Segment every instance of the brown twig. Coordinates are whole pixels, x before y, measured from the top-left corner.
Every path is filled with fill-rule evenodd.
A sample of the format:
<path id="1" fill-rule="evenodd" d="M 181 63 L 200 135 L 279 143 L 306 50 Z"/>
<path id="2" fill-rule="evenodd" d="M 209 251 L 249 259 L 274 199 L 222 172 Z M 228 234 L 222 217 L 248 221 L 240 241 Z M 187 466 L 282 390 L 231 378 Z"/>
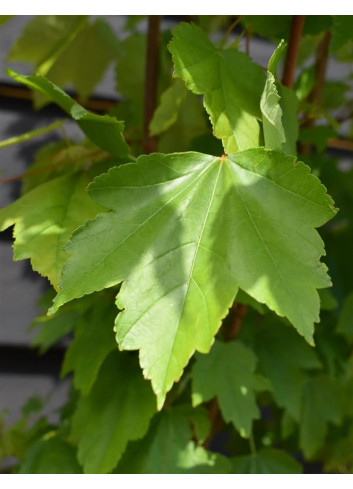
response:
<path id="1" fill-rule="evenodd" d="M 73 99 L 84 107 L 89 110 L 100 112 L 106 112 L 114 108 L 119 101 L 117 100 L 105 98 L 97 98 L 93 97 L 88 99 L 83 100 L 79 98 L 77 94 L 73 94 L 72 97 Z M 33 93 L 28 88 L 14 85 L 0 83 L 0 96 L 7 99 L 22 100 L 33 101 Z"/>
<path id="2" fill-rule="evenodd" d="M 223 425 L 224 423 L 220 410 L 217 398 L 214 398 L 209 405 L 209 418 L 211 427 L 210 432 L 203 444 L 204 448 L 208 449 L 214 437 Z"/>
<path id="3" fill-rule="evenodd" d="M 309 101 L 315 105 L 319 105 L 321 99 L 325 81 L 326 69 L 328 60 L 329 52 L 329 47 L 331 39 L 331 32 L 327 31 L 318 46 L 317 50 L 315 68 L 315 84 L 309 96 Z"/>
<path id="4" fill-rule="evenodd" d="M 241 16 L 237 16 L 237 18 L 229 25 L 221 43 L 221 46 L 224 47 L 232 31 L 240 22 L 243 18 L 244 17 L 242 14 Z"/>
<path id="5" fill-rule="evenodd" d="M 315 115 L 317 112 L 317 108 L 319 107 L 325 82 L 325 78 L 329 52 L 329 47 L 331 39 L 331 32 L 327 31 L 323 37 L 317 48 L 316 54 L 315 71 L 315 83 L 313 88 L 308 97 L 308 101 L 312 104 L 313 110 L 313 114 L 308 114 L 306 121 L 303 127 L 309 128 L 313 128 L 315 124 Z M 309 154 L 311 149 L 311 144 L 307 143 L 300 146 L 300 152 L 303 154 Z"/>
<path id="6" fill-rule="evenodd" d="M 301 38 L 305 19 L 305 15 L 293 15 L 292 23 L 286 58 L 284 72 L 282 81 L 283 85 L 289 88 L 293 86 L 294 79 L 300 43 Z"/>
<path id="7" fill-rule="evenodd" d="M 337 149 L 339 149 L 347 151 L 353 151 L 353 141 L 345 139 L 331 138 L 327 140 L 327 147 Z"/>
<path id="8" fill-rule="evenodd" d="M 239 335 L 242 323 L 247 311 L 247 305 L 239 303 L 237 303 L 233 308 L 233 314 L 232 321 L 230 325 L 231 326 L 227 328 L 225 335 L 226 341 L 230 341 L 234 339 Z"/>
<path id="9" fill-rule="evenodd" d="M 157 147 L 157 138 L 149 135 L 149 126 L 153 116 L 157 103 L 158 64 L 159 52 L 159 38 L 160 16 L 150 15 L 148 21 L 147 46 L 146 66 L 145 75 L 145 91 L 144 114 L 144 134 L 143 147 L 146 154 L 156 151 Z"/>

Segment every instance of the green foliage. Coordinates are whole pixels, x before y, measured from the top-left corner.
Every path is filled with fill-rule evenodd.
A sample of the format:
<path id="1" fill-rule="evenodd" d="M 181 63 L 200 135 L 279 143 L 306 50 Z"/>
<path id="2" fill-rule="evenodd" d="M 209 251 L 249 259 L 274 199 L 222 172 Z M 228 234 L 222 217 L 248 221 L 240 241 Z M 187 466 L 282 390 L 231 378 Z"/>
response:
<path id="1" fill-rule="evenodd" d="M 198 355 L 192 370 L 192 397 L 193 405 L 196 406 L 217 396 L 221 411 L 226 422 L 232 422 L 242 436 L 249 437 L 252 430 L 252 421 L 259 418 L 260 414 L 255 397 L 255 392 L 259 383 L 257 377 L 254 373 L 257 359 L 252 351 L 239 342 L 224 344 L 216 341 L 208 355 L 204 356 Z M 209 380 L 204 383 L 205 376 Z"/>
<path id="2" fill-rule="evenodd" d="M 143 441 L 130 443 L 126 452 L 117 467 L 116 473 L 171 473 L 186 474 L 209 473 L 230 473 L 230 464 L 225 458 L 217 454 L 210 453 L 190 440 L 192 435 L 189 416 L 182 405 L 165 411 L 154 418 L 151 424 L 150 429 Z"/>
<path id="3" fill-rule="evenodd" d="M 24 84 L 30 88 L 39 92 L 45 95 L 60 106 L 63 110 L 73 118 L 88 138 L 98 146 L 117 157 L 126 155 L 129 149 L 122 135 L 124 124 L 114 117 L 106 115 L 102 116 L 91 113 L 78 104 L 70 97 L 58 87 L 45 78 L 39 75 L 27 76 L 22 76 L 8 69 L 8 72 L 15 80 Z"/>
<path id="4" fill-rule="evenodd" d="M 78 459 L 83 466 L 86 473 L 106 473 L 112 470 L 122 455 L 128 441 L 144 437 L 149 425 L 149 422 L 155 411 L 155 400 L 149 385 L 143 379 L 134 358 L 124 354 L 112 354 L 107 358 L 91 391 L 86 397 L 82 397 L 78 403 L 72 422 L 72 437 L 78 444 Z"/>
<path id="5" fill-rule="evenodd" d="M 82 473 L 82 470 L 76 459 L 75 448 L 55 435 L 51 437 L 49 434 L 49 438 L 45 437 L 36 441 L 28 450 L 25 455 L 23 462 L 20 464 L 18 472 L 20 474 L 77 474 Z"/>
<path id="6" fill-rule="evenodd" d="M 295 474 L 302 473 L 302 468 L 300 464 L 284 452 L 272 449 L 263 449 L 254 454 L 238 457 L 233 459 L 233 473 L 244 474 Z"/>
<path id="7" fill-rule="evenodd" d="M 92 23 L 88 23 L 88 16 L 53 16 L 42 16 L 34 17 L 26 26 L 22 35 L 12 48 L 8 56 L 8 61 L 19 61 L 33 64 L 35 73 L 45 76 L 52 82 L 63 88 L 70 82 L 81 98 L 87 98 L 100 80 L 109 64 L 115 57 L 118 51 L 118 42 L 110 28 L 103 20 L 99 19 Z M 46 99 L 37 97 L 37 105 L 41 106 Z"/>
<path id="8" fill-rule="evenodd" d="M 78 125 L 86 139 L 74 142 L 67 137 L 42 146 L 22 177 L 21 197 L 0 211 L 0 230 L 14 226 L 14 260 L 30 259 L 32 268 L 48 279 L 51 286 L 38 303 L 43 312 L 29 326 L 37 331 L 32 343 L 42 354 L 63 338 L 68 343 L 60 373 L 71 378 L 71 393 L 54 424 L 41 414 L 45 406 L 39 399 L 30 399 L 16 422 L 8 426 L 6 412 L 0 415 L 0 460 L 17 460 L 14 473 L 169 473 L 184 474 L 217 473 L 302 473 L 308 461 L 318 463 L 324 472 L 353 473 L 353 339 L 352 260 L 353 170 L 349 162 L 332 158 L 326 151 L 345 132 L 339 121 L 351 112 L 350 79 L 318 80 L 317 64 L 322 54 L 322 40 L 332 38 L 329 50 L 340 63 L 351 62 L 352 29 L 350 16 L 306 16 L 293 89 L 281 84 L 290 36 L 292 16 L 194 16 L 195 23 L 182 22 L 159 35 L 156 79 L 152 88 L 146 83 L 146 68 L 152 61 L 147 38 L 140 29 L 145 16 L 128 17 L 120 39 L 102 19 L 92 20 L 87 16 L 40 16 L 30 20 L 9 54 L 8 60 L 29 62 L 36 74 L 26 77 L 9 70 L 12 79 L 33 89 L 36 108 L 49 100 L 59 106 Z M 86 110 L 85 103 L 110 64 L 114 62 L 119 103 L 108 114 L 100 115 Z M 243 34 L 250 41 L 253 33 L 277 44 L 265 70 L 239 48 Z M 65 119 L 0 142 L 0 148 L 22 143 L 66 124 Z M 157 97 L 153 117 L 146 121 L 147 106 L 153 98 L 151 89 Z M 72 85 L 82 106 L 62 90 Z M 320 84 L 321 98 L 312 90 Z M 146 139 L 154 150 L 147 154 Z"/>
<path id="9" fill-rule="evenodd" d="M 341 397 L 340 386 L 334 381 L 328 378 L 322 377 L 307 379 L 303 389 L 303 396 L 302 409 L 300 423 L 300 445 L 306 457 L 311 458 L 322 445 L 327 432 L 327 423 L 330 422 L 340 424 L 342 415 L 340 397 Z"/>
<path id="10" fill-rule="evenodd" d="M 260 108 L 260 99 L 264 81 L 263 74 L 259 66 L 255 64 L 244 54 L 233 48 L 218 51 L 201 29 L 191 24 L 181 24 L 173 30 L 173 39 L 169 46 L 175 66 L 175 75 L 183 79 L 190 90 L 195 93 L 205 95 L 204 104 L 213 125 L 214 135 L 222 140 L 225 152 L 229 154 L 242 150 L 259 146 L 260 128 L 258 121 L 261 117 Z"/>
<path id="11" fill-rule="evenodd" d="M 91 179 L 87 173 L 72 173 L 53 179 L 31 190 L 14 203 L 0 211 L 0 229 L 4 230 L 15 223 L 15 232 L 14 259 L 19 260 L 30 257 L 33 269 L 49 279 L 53 286 L 57 287 L 62 267 L 68 256 L 63 247 L 69 237 L 76 228 L 84 223 L 87 219 L 95 217 L 102 208 L 90 199 L 85 190 Z"/>

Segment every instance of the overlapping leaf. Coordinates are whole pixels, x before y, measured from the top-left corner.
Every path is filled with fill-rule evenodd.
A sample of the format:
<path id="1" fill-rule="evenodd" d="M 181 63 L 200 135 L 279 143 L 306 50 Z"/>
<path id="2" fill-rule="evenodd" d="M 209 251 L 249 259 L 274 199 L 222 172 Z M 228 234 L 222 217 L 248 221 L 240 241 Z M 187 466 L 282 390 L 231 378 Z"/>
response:
<path id="1" fill-rule="evenodd" d="M 306 372 L 319 369 L 321 364 L 315 351 L 311 348 L 291 329 L 286 325 L 272 317 L 264 318 L 255 335 L 255 352 L 259 360 L 259 371 L 269 378 L 273 387 L 273 396 L 277 404 L 281 407 L 285 407 L 294 419 L 299 421 L 300 415 L 302 390 L 304 382 L 306 378 Z"/>
<path id="2" fill-rule="evenodd" d="M 79 126 L 89 139 L 98 146 L 117 157 L 124 156 L 129 152 L 129 148 L 123 137 L 122 132 L 125 125 L 114 117 L 107 115 L 101 115 L 93 114 L 77 103 L 68 95 L 58 87 L 45 78 L 39 75 L 27 76 L 22 76 L 11 70 L 7 70 L 8 74 L 13 77 L 15 81 L 21 82 L 30 88 L 44 94 L 51 100 L 57 104 L 76 121 Z"/>
<path id="3" fill-rule="evenodd" d="M 38 440 L 30 446 L 18 469 L 18 473 L 23 474 L 78 474 L 83 472 L 77 461 L 76 452 L 75 448 L 58 436 L 53 436 L 55 437 L 43 438 Z"/>
<path id="4" fill-rule="evenodd" d="M 213 125 L 215 136 L 222 139 L 225 152 L 229 154 L 242 150 L 259 146 L 260 125 L 257 120 L 261 120 L 260 100 L 265 81 L 261 68 L 252 62 L 249 57 L 233 48 L 218 50 L 203 31 L 197 25 L 181 23 L 173 31 L 173 39 L 169 46 L 173 58 L 176 76 L 180 77 L 185 81 L 188 88 L 195 93 L 205 95 L 204 104 Z"/>
<path id="5" fill-rule="evenodd" d="M 347 340 L 351 342 L 353 339 L 353 292 L 346 297 L 342 310 L 337 326 L 337 332 L 341 334 L 347 338 Z"/>
<path id="6" fill-rule="evenodd" d="M 182 151 L 190 149 L 190 143 L 195 137 L 208 132 L 204 111 L 199 98 L 187 90 L 182 80 L 177 79 L 161 96 L 160 104 L 155 111 L 154 116 L 150 124 L 150 131 L 151 135 L 160 135 L 158 142 L 159 151 L 167 153 L 170 152 Z"/>
<path id="7" fill-rule="evenodd" d="M 263 116 L 263 126 L 265 146 L 271 149 L 279 149 L 287 154 L 296 155 L 296 143 L 298 135 L 297 104 L 295 93 L 290 89 L 281 85 L 276 79 L 278 63 L 286 47 L 283 39 L 269 60 L 266 83 L 261 99 L 260 105 Z"/>
<path id="8" fill-rule="evenodd" d="M 236 457 L 232 459 L 233 469 L 233 473 L 244 474 L 297 474 L 302 473 L 302 466 L 294 459 L 289 455 L 286 452 L 274 449 L 262 449 L 254 454 Z"/>
<path id="9" fill-rule="evenodd" d="M 149 431 L 142 441 L 130 443 L 114 473 L 134 473 L 153 474 L 160 473 L 187 474 L 210 473 L 229 473 L 231 468 L 227 459 L 221 455 L 208 452 L 202 447 L 195 444 L 191 439 L 192 435 L 190 421 L 185 414 L 185 410 L 180 406 L 164 411 L 153 419 Z"/>
<path id="10" fill-rule="evenodd" d="M 338 425 L 342 422 L 342 398 L 339 384 L 335 381 L 327 377 L 320 377 L 307 380 L 304 386 L 303 391 L 302 411 L 300 421 L 300 445 L 303 450 L 304 454 L 307 458 L 313 457 L 319 448 L 323 445 L 327 432 L 329 422 Z"/>
<path id="11" fill-rule="evenodd" d="M 256 403 L 255 392 L 258 383 L 255 369 L 257 359 L 253 352 L 238 341 L 225 344 L 216 341 L 208 355 L 204 356 L 198 355 L 192 370 L 192 397 L 194 406 L 208 401 L 217 395 L 220 408 L 226 422 L 232 422 L 243 437 L 248 437 L 251 432 L 252 421 L 259 418 L 260 412 Z"/>
<path id="12" fill-rule="evenodd" d="M 62 88 L 68 83 L 72 84 L 80 97 L 85 98 L 91 94 L 94 88 L 101 78 L 109 64 L 115 57 L 117 50 L 117 40 L 107 24 L 102 19 L 98 19 L 91 24 L 88 20 L 88 16 L 70 16 L 50 15 L 48 16 L 35 16 L 26 26 L 22 35 L 12 48 L 8 56 L 9 61 L 28 62 L 34 64 L 36 74 L 49 77 L 48 79 Z M 40 106 L 43 101 L 40 99 L 36 101 Z"/>
<path id="13" fill-rule="evenodd" d="M 85 189 L 91 180 L 88 173 L 71 173 L 57 178 L 38 186 L 7 207 L 0 210 L 0 230 L 4 230 L 15 223 L 14 235 L 15 239 L 14 248 L 14 260 L 20 260 L 30 258 L 33 269 L 49 279 L 53 286 L 57 287 L 63 264 L 68 257 L 63 248 L 73 231 L 86 222 L 87 219 L 94 218 L 103 208 L 90 199 Z"/>
<path id="14" fill-rule="evenodd" d="M 51 312 L 69 300 L 125 281 L 117 298 L 118 307 L 125 310 L 119 314 L 116 324 L 117 340 L 121 349 L 140 350 L 140 361 L 145 377 L 150 378 L 161 408 L 167 391 L 180 376 L 193 351 L 208 352 L 215 334 L 234 299 L 239 286 L 259 302 L 265 303 L 280 315 L 285 315 L 308 341 L 312 342 L 314 322 L 319 320 L 319 298 L 316 288 L 328 287 L 330 281 L 319 259 L 324 252 L 323 243 L 314 228 L 321 225 L 334 215 L 332 203 L 318 179 L 309 173 L 308 167 L 281 153 L 255 149 L 220 158 L 191 152 L 171 155 L 154 154 L 140 157 L 137 164 L 124 165 L 98 177 L 89 188 L 90 194 L 98 203 L 112 210 L 100 215 L 75 233 L 65 250 L 73 256 L 65 264 L 59 292 Z"/>
<path id="15" fill-rule="evenodd" d="M 83 466 L 86 473 L 106 473 L 112 470 L 122 455 L 128 442 L 143 437 L 148 429 L 150 420 L 155 412 L 155 400 L 149 384 L 143 379 L 137 363 L 133 357 L 115 352 L 110 354 L 105 361 L 100 371 L 96 382 L 88 395 L 80 399 L 73 420 L 73 437 L 78 443 L 78 459 Z"/>
<path id="16" fill-rule="evenodd" d="M 62 376 L 72 371 L 74 372 L 73 380 L 74 386 L 85 394 L 89 392 L 96 379 L 99 370 L 103 362 L 109 353 L 116 348 L 116 343 L 114 340 L 114 335 L 113 328 L 116 311 L 111 295 L 103 292 L 90 300 L 88 310 L 76 321 L 75 336 L 66 353 L 62 367 Z M 51 318 L 56 318 L 56 315 Z"/>

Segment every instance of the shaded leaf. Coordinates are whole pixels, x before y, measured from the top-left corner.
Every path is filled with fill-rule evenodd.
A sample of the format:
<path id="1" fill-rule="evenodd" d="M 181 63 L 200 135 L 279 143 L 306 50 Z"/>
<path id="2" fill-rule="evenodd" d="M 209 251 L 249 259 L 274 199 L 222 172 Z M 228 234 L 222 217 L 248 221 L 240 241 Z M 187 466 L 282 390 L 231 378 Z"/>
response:
<path id="1" fill-rule="evenodd" d="M 87 173 L 77 174 L 71 174 L 56 178 L 35 188 L 7 207 L 0 210 L 0 230 L 4 230 L 15 223 L 14 236 L 15 240 L 14 247 L 14 261 L 30 258 L 33 269 L 49 279 L 53 286 L 57 287 L 62 267 L 68 256 L 63 248 L 73 231 L 89 219 L 95 217 L 102 207 L 90 199 L 85 189 L 91 179 Z"/>
<path id="2" fill-rule="evenodd" d="M 89 188 L 90 194 L 97 202 L 112 210 L 102 214 L 75 233 L 65 250 L 72 256 L 65 265 L 58 295 L 50 312 L 54 312 L 64 303 L 82 295 L 125 281 L 117 298 L 117 306 L 124 311 L 118 315 L 116 324 L 117 340 L 121 349 L 140 350 L 140 361 L 145 377 L 151 379 L 161 408 L 167 391 L 182 374 L 183 369 L 195 350 L 205 353 L 209 351 L 216 333 L 240 287 L 259 302 L 264 303 L 280 315 L 286 315 L 304 337 L 312 343 L 313 321 L 318 321 L 319 299 L 316 288 L 327 287 L 330 283 L 324 267 L 318 261 L 324 252 L 323 243 L 314 228 L 322 224 L 334 215 L 331 201 L 318 179 L 309 173 L 309 168 L 282 153 L 256 149 L 221 158 L 195 153 L 141 156 L 136 164 L 124 165 L 98 177 Z"/>
<path id="3" fill-rule="evenodd" d="M 94 23 L 88 25 L 78 33 L 78 34 L 72 41 L 60 54 L 56 61 L 46 73 L 39 72 L 39 74 L 45 75 L 48 79 L 60 87 L 66 87 L 70 82 L 81 98 L 86 99 L 93 91 L 96 86 L 100 81 L 111 62 L 115 59 L 118 52 L 119 52 L 118 41 L 108 24 L 101 19 L 97 19 Z"/>
<path id="4" fill-rule="evenodd" d="M 300 446 L 303 450 L 305 457 L 310 458 L 314 456 L 319 448 L 323 445 L 327 432 L 327 424 L 330 423 L 340 424 L 342 420 L 342 405 L 340 386 L 335 380 L 325 377 L 319 377 L 308 379 L 303 386 L 303 392 L 302 407 L 300 421 L 300 439 L 299 437 Z"/>
<path id="5" fill-rule="evenodd" d="M 281 150 L 287 154 L 292 155 L 297 155 L 296 145 L 298 137 L 299 125 L 297 115 L 298 107 L 298 103 L 296 95 L 294 91 L 282 85 L 278 85 L 278 93 L 280 97 L 280 106 L 282 110 L 282 123 L 285 135 L 286 140 L 283 144 Z"/>
<path id="6" fill-rule="evenodd" d="M 109 353 L 116 348 L 113 329 L 116 312 L 114 301 L 110 295 L 102 293 L 92 298 L 86 311 L 80 317 L 75 326 L 75 335 L 65 355 L 64 361 L 62 365 L 61 375 L 65 375 L 71 371 L 74 372 L 73 380 L 74 386 L 85 394 L 89 392 L 96 379 L 99 370 L 103 362 Z M 56 315 L 52 317 L 53 320 L 58 316 Z"/>
<path id="7" fill-rule="evenodd" d="M 26 26 L 21 36 L 12 48 L 8 56 L 9 60 L 33 63 L 35 73 L 45 76 L 51 81 L 62 88 L 70 82 L 81 97 L 85 98 L 91 94 L 94 88 L 101 78 L 109 64 L 115 57 L 117 50 L 117 40 L 107 24 L 103 20 L 99 19 L 92 23 L 88 22 L 88 16 L 74 16 L 46 15 L 33 18 Z M 38 105 L 42 105 L 43 100 L 37 99 Z"/>
<path id="8" fill-rule="evenodd" d="M 49 349 L 62 338 L 71 333 L 78 318 L 78 314 L 69 307 L 67 311 L 65 308 L 56 315 L 51 317 L 45 316 L 40 316 L 35 319 L 31 325 L 31 329 L 37 327 L 41 328 L 31 343 L 32 346 L 39 347 L 41 353 L 45 353 Z"/>
<path id="9" fill-rule="evenodd" d="M 255 390 L 257 383 L 255 374 L 256 358 L 253 352 L 238 341 L 225 344 L 216 340 L 209 354 L 204 356 L 198 355 L 192 369 L 192 400 L 194 407 L 217 396 L 219 404 L 225 422 L 232 422 L 243 437 L 249 437 L 252 429 L 252 420 L 260 418 L 260 412 L 256 403 Z"/>
<path id="10" fill-rule="evenodd" d="M 189 420 L 185 413 L 184 406 L 164 410 L 154 418 L 147 434 L 141 441 L 130 443 L 126 451 L 114 472 L 119 473 L 152 474 L 162 473 L 175 474 L 230 473 L 230 464 L 226 458 L 218 454 L 207 452 L 203 447 L 195 445 L 191 440 L 192 434 Z"/>
<path id="11" fill-rule="evenodd" d="M 302 473 L 302 467 L 298 462 L 285 452 L 280 450 L 267 448 L 260 450 L 254 454 L 236 457 L 232 458 L 233 473 L 238 474 L 298 474 Z"/>
<path id="12" fill-rule="evenodd" d="M 178 114 L 180 107 L 188 92 L 184 84 L 181 80 L 175 80 L 173 84 L 161 95 L 160 103 L 156 110 L 150 123 L 150 135 L 157 135 L 165 131 L 177 121 Z"/>
<path id="13" fill-rule="evenodd" d="M 45 95 L 58 105 L 75 120 L 87 137 L 98 146 L 117 157 L 126 155 L 130 150 L 122 135 L 124 124 L 114 117 L 107 115 L 99 115 L 91 113 L 78 104 L 68 95 L 58 87 L 45 78 L 39 75 L 27 76 L 22 76 L 11 70 L 7 70 L 8 74 L 13 77 L 15 81 L 21 82 L 33 90 L 39 91 Z"/>
<path id="14" fill-rule="evenodd" d="M 78 444 L 78 459 L 83 466 L 85 473 L 106 473 L 112 470 L 122 455 L 128 442 L 143 437 L 148 429 L 149 423 L 155 411 L 155 399 L 148 383 L 143 380 L 135 358 L 123 353 L 114 352 L 108 356 L 99 372 L 96 382 L 88 395 L 79 400 L 72 422 L 72 436 Z"/>
<path id="15" fill-rule="evenodd" d="M 45 64 L 49 65 L 48 60 L 52 62 L 59 54 L 66 42 L 70 42 L 77 34 L 78 32 L 86 26 L 89 16 L 59 15 L 41 15 L 35 17 L 28 22 L 21 35 L 11 49 L 7 57 L 9 61 L 25 62 L 34 64 L 38 67 Z M 42 70 L 45 70 L 43 65 Z"/>
<path id="16" fill-rule="evenodd" d="M 206 122 L 204 110 L 201 103 L 200 98 L 196 96 L 186 89 L 185 85 L 182 81 L 177 79 L 162 95 L 161 99 L 161 103 L 157 108 L 150 126 L 153 135 L 160 134 L 158 142 L 158 150 L 165 153 L 188 150 L 193 139 L 198 136 L 205 133 L 209 130 Z"/>
<path id="17" fill-rule="evenodd" d="M 331 289 L 323 289 L 319 290 L 321 309 L 322 310 L 330 311 L 336 309 L 338 306 L 338 302 L 333 293 Z"/>
<path id="18" fill-rule="evenodd" d="M 353 40 L 353 34 L 352 30 L 353 20 L 353 15 L 333 15 L 332 33 L 332 37 L 330 45 L 330 52 L 335 53 L 347 43 Z"/>
<path id="19" fill-rule="evenodd" d="M 329 138 L 333 138 L 337 136 L 336 132 L 331 127 L 327 126 L 316 126 L 312 128 L 301 128 L 299 140 L 303 143 L 311 143 L 315 145 L 316 149 L 320 152 L 324 151 L 327 145 L 327 141 Z"/>
<path id="20" fill-rule="evenodd" d="M 306 378 L 306 371 L 310 369 L 317 369 L 322 366 L 315 351 L 307 345 L 303 339 L 296 335 L 294 331 L 285 324 L 272 317 L 266 317 L 262 321 L 255 335 L 255 352 L 259 360 L 259 371 L 264 373 L 270 380 L 273 388 L 273 396 L 277 404 L 281 407 L 285 407 L 294 419 L 299 420 L 301 400 L 302 386 Z"/>
<path id="21" fill-rule="evenodd" d="M 21 474 L 78 474 L 83 472 L 77 461 L 75 448 L 73 446 L 62 440 L 57 436 L 43 438 L 38 440 L 30 446 L 23 460 L 20 464 L 18 471 Z"/>
<path id="22" fill-rule="evenodd" d="M 233 48 L 218 50 L 209 40 L 204 32 L 198 26 L 191 24 L 181 23 L 173 31 L 173 39 L 169 46 L 172 55 L 175 68 L 175 75 L 183 79 L 190 90 L 195 93 L 205 95 L 204 104 L 213 125 L 215 136 L 222 139 L 225 152 L 229 154 L 259 145 L 259 126 L 258 119 L 262 119 L 259 108 L 260 100 L 265 80 L 261 69 L 251 61 L 249 57 Z"/>
<path id="23" fill-rule="evenodd" d="M 353 291 L 346 297 L 339 319 L 336 331 L 346 337 L 347 340 L 351 342 L 353 339 Z"/>

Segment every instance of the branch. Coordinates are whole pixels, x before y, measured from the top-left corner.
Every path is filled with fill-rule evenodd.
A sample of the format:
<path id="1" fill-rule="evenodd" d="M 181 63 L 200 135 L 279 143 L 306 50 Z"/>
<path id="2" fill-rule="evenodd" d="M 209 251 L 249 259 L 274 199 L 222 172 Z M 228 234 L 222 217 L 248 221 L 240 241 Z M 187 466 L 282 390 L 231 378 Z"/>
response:
<path id="1" fill-rule="evenodd" d="M 157 150 L 157 139 L 149 135 L 149 126 L 153 116 L 157 103 L 158 64 L 159 50 L 159 36 L 160 16 L 150 15 L 148 21 L 147 46 L 147 51 L 145 77 L 145 91 L 144 114 L 144 138 L 143 142 L 144 152 L 148 154 Z"/>
<path id="2" fill-rule="evenodd" d="M 292 20 L 292 24 L 286 58 L 284 72 L 282 81 L 283 85 L 289 88 L 292 88 L 294 80 L 295 72 L 297 61 L 300 43 L 305 19 L 305 15 L 294 15 Z"/>
<path id="3" fill-rule="evenodd" d="M 329 53 L 329 47 L 331 39 L 331 32 L 327 31 L 318 46 L 317 51 L 315 67 L 315 84 L 309 96 L 309 101 L 315 105 L 319 105 L 324 87 L 326 71 L 327 64 Z"/>
<path id="4" fill-rule="evenodd" d="M 313 110 L 312 116 L 310 113 L 304 126 L 305 128 L 312 128 L 315 124 L 315 114 L 317 114 L 317 109 L 320 103 L 325 82 L 326 69 L 329 53 L 329 47 L 331 39 L 331 32 L 327 31 L 318 45 L 316 53 L 315 72 L 315 84 L 308 97 L 308 101 L 312 104 Z M 303 154 L 310 154 L 311 144 L 308 143 L 301 146 L 300 151 Z"/>

